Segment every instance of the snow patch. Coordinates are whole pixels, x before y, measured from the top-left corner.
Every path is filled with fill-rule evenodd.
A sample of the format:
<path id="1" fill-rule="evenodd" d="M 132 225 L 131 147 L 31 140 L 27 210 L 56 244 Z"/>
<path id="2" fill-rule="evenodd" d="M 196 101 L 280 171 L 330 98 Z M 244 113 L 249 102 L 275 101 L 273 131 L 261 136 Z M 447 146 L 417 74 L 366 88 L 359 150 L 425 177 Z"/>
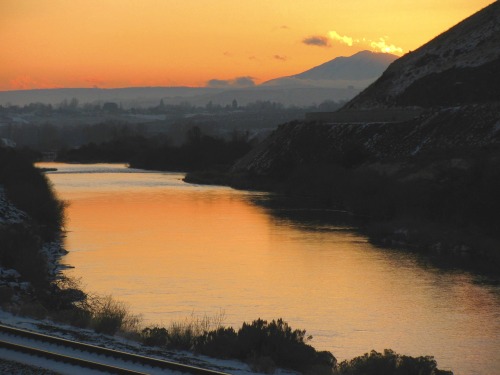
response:
<path id="1" fill-rule="evenodd" d="M 46 320 L 39 321 L 34 319 L 15 316 L 9 313 L 0 310 L 0 324 L 6 325 L 19 328 L 76 341 L 83 342 L 90 344 L 120 351 L 124 351 L 175 362 L 182 363 L 199 367 L 208 368 L 236 375 L 243 375 L 258 374 L 251 370 L 247 364 L 236 360 L 227 360 L 217 359 L 184 351 L 175 351 L 171 350 L 167 351 L 150 347 L 146 347 L 137 342 L 128 340 L 122 337 L 113 337 L 95 333 L 94 331 L 86 329 L 80 329 L 70 326 L 56 323 Z M 19 357 L 9 359 L 30 365 L 35 365 L 44 368 L 50 368 L 49 361 L 42 359 L 41 361 L 33 362 L 33 357 L 29 357 L 17 356 Z M 296 372 L 281 369 L 277 369 L 275 375 L 297 375 Z M 65 372 L 71 374 L 76 374 L 74 366 L 73 371 Z M 60 373 L 62 369 L 52 369 Z M 50 349 L 48 344 L 43 344 L 47 346 L 46 350 Z M 2 353 L 0 353 L 0 360 L 2 357 Z M 163 374 L 167 372 L 160 372 Z"/>

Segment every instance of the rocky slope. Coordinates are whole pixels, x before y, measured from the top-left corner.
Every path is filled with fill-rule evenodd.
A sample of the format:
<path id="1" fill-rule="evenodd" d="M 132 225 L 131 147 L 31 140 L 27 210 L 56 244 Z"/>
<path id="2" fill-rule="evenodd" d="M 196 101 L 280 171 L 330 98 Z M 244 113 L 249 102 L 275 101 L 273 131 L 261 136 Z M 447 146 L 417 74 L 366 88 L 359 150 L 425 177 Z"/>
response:
<path id="1" fill-rule="evenodd" d="M 233 172 L 271 178 L 286 174 L 286 169 L 290 170 L 303 163 L 334 163 L 346 153 L 358 151 L 359 156 L 376 163 L 395 161 L 400 163 L 411 158 L 438 153 L 457 156 L 476 149 L 498 149 L 500 145 L 500 103 L 492 104 L 473 104 L 457 108 L 445 108 L 425 112 L 419 117 L 409 121 L 397 123 L 331 123 L 295 122 L 282 125 L 261 145 L 236 163 L 233 167 Z M 356 146 L 357 150 L 352 149 Z"/>

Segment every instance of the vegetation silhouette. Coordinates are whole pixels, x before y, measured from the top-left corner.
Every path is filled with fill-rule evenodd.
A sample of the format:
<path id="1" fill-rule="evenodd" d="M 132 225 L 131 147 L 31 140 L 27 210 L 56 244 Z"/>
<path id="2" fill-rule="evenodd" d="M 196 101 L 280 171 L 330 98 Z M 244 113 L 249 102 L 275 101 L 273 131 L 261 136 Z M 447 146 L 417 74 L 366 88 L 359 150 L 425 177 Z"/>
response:
<path id="1" fill-rule="evenodd" d="M 29 156 L 7 148 L 0 148 L 0 184 L 5 190 L 6 196 L 15 206 L 29 215 L 29 221 L 5 225 L 0 224 L 0 265 L 7 268 L 12 268 L 18 271 L 24 280 L 29 281 L 40 294 L 49 287 L 50 282 L 47 272 L 47 259 L 39 252 L 42 242 L 51 241 L 57 239 L 64 224 L 64 203 L 58 200 L 49 182 L 34 166 Z"/>
<path id="2" fill-rule="evenodd" d="M 182 171 L 208 170 L 221 171 L 227 170 L 236 160 L 248 152 L 253 147 L 246 133 L 233 132 L 229 140 L 203 134 L 199 127 L 195 126 L 187 131 L 187 139 L 181 146 L 173 146 L 168 139 L 150 139 L 140 136 L 121 136 L 111 141 L 99 144 L 90 143 L 79 148 L 61 152 L 58 161 L 81 162 L 89 163 L 94 162 L 123 162 L 128 163 L 130 167 L 155 170 Z"/>

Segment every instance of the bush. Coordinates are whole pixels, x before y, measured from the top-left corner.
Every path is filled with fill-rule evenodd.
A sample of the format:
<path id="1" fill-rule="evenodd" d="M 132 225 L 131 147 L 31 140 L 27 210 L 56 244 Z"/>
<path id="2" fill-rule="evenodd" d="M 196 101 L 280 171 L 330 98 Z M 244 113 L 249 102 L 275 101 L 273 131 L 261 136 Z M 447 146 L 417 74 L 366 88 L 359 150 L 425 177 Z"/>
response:
<path id="1" fill-rule="evenodd" d="M 306 337 L 306 330 L 294 330 L 282 319 L 274 320 L 269 323 L 261 319 L 254 320 L 251 324 L 244 323 L 237 333 L 232 327 L 222 327 L 223 314 L 221 313 L 212 318 L 206 316 L 199 318 L 193 315 L 184 321 L 171 323 L 167 329 L 156 326 L 146 328 L 141 331 L 141 341 L 146 345 L 163 346 L 173 349 L 194 350 L 202 354 L 224 359 L 233 358 L 247 362 L 254 371 L 272 373 L 277 366 L 310 373 L 330 374 L 336 363 L 335 357 L 329 352 L 318 352 L 311 346 L 306 343 L 312 337 Z"/>
<path id="2" fill-rule="evenodd" d="M 8 226 L 0 226 L 0 265 L 7 268 L 12 268 L 18 271 L 24 280 L 29 281 L 37 290 L 47 288 L 49 284 L 48 280 L 46 260 L 39 252 L 40 244 L 40 238 L 34 228 L 20 224 L 16 224 Z"/>
<path id="3" fill-rule="evenodd" d="M 451 372 L 442 371 L 437 369 L 437 364 L 433 357 L 428 356 L 422 357 L 413 357 L 400 355 L 389 349 L 385 349 L 383 354 L 373 350 L 369 353 L 355 358 L 351 360 L 346 360 L 340 363 L 337 367 L 335 374 L 342 375 L 434 375 L 440 374 L 443 375 L 452 375 Z"/>
<path id="4" fill-rule="evenodd" d="M 110 296 L 104 296 L 106 297 L 96 298 L 92 301 L 91 308 L 92 318 L 91 325 L 96 332 L 113 335 L 119 330 L 132 330 L 136 328 L 139 322 L 139 318 L 131 314 L 123 303 L 115 300 Z"/>
<path id="5" fill-rule="evenodd" d="M 294 330 L 285 322 L 281 319 L 275 320 L 269 322 L 259 319 L 254 321 L 250 324 L 244 323 L 242 327 L 238 332 L 238 341 L 241 359 L 247 359 L 252 356 L 263 357 L 269 357 L 279 366 L 301 371 L 305 371 L 309 368 L 315 365 L 325 365 L 331 368 L 335 365 L 336 361 L 335 357 L 329 352 L 318 353 L 314 348 L 305 343 L 313 337 L 305 337 L 306 330 Z"/>
<path id="6" fill-rule="evenodd" d="M 199 339 L 196 346 L 196 350 L 203 354 L 210 356 L 221 358 L 235 358 L 239 356 L 238 341 L 238 336 L 234 329 L 230 327 L 220 327 L 220 328 L 204 333 Z"/>
<path id="7" fill-rule="evenodd" d="M 91 323 L 92 319 L 92 315 L 89 311 L 76 307 L 72 307 L 74 308 L 70 308 L 51 312 L 51 318 L 58 322 L 69 324 L 76 327 L 81 328 L 87 328 Z"/>
<path id="8" fill-rule="evenodd" d="M 44 240 L 51 240 L 55 238 L 64 224 L 64 203 L 57 200 L 56 196 L 50 183 L 33 165 L 31 160 L 12 150 L 0 148 L 0 184 L 5 186 L 8 198 L 20 209 L 26 212 L 34 221 L 40 234 Z"/>
<path id="9" fill-rule="evenodd" d="M 164 328 L 155 326 L 153 327 L 149 327 L 145 328 L 141 331 L 140 338 L 141 342 L 145 345 L 150 346 L 157 346 L 161 347 L 166 345 L 168 341 L 168 331 Z"/>

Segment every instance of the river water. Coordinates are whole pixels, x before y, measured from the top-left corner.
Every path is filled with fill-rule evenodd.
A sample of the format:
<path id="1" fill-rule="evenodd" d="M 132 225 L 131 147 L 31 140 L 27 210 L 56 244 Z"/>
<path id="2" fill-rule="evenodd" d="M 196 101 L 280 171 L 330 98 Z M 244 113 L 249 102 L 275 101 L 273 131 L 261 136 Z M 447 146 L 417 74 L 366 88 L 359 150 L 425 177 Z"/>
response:
<path id="1" fill-rule="evenodd" d="M 399 353 L 413 356 L 434 355 L 441 369 L 451 369 L 457 374 L 500 374 L 500 287 L 480 283 L 470 274 L 458 271 L 444 271 L 423 264 L 414 255 L 394 250 L 376 248 L 353 229 L 334 220 L 324 221 L 325 212 L 267 208 L 265 202 L 271 198 L 265 193 L 240 191 L 225 187 L 192 185 L 182 182 L 183 174 L 141 171 L 114 164 L 79 165 L 72 164 L 42 163 L 38 166 L 58 168 L 47 174 L 60 198 L 68 202 L 66 247 L 69 252 L 62 262 L 75 267 L 66 273 L 81 279 L 86 289 L 101 294 L 110 294 L 128 304 L 133 312 L 142 314 L 146 323 L 166 323 L 192 315 L 216 315 L 224 311 L 226 324 L 237 327 L 258 317 L 269 320 L 281 317 L 294 328 L 306 329 L 314 338 L 310 343 L 318 349 L 331 351 L 339 360 L 349 359 L 374 349 L 380 351 L 388 347 Z M 308 220 L 294 220 L 302 214 L 307 214 Z"/>

